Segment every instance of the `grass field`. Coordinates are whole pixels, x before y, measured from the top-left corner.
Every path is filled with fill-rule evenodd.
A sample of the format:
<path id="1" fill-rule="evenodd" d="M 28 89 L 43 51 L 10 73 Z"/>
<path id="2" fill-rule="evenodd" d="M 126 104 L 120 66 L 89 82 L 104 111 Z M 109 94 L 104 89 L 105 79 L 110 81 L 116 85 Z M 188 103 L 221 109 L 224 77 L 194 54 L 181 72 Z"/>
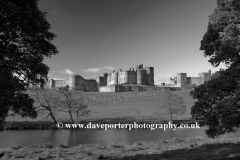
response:
<path id="1" fill-rule="evenodd" d="M 240 150 L 240 138 L 214 139 L 206 139 L 199 137 L 195 138 L 189 138 L 183 139 L 175 138 L 167 140 L 162 141 L 148 142 L 139 142 L 131 145 L 125 144 L 121 144 L 103 145 L 95 144 L 81 145 L 69 148 L 64 145 L 54 146 L 50 143 L 44 144 L 41 146 L 34 146 L 26 147 L 14 146 L 6 148 L 0 149 L 0 158 L 5 159 L 53 159 L 62 159 L 73 160 L 77 159 L 88 160 L 151 160 L 227 160 L 239 160 L 240 158 L 239 150 Z"/>
<path id="2" fill-rule="evenodd" d="M 82 118 L 82 120 L 87 120 L 91 121 L 107 119 L 114 120 L 114 119 L 125 120 L 132 119 L 132 120 L 136 119 L 136 110 L 141 110 L 141 115 L 142 119 L 157 120 L 161 118 L 164 120 L 169 120 L 169 115 L 161 114 L 160 108 L 162 92 L 156 91 L 158 92 L 154 92 L 125 92 L 111 93 L 89 92 L 83 92 L 82 95 L 86 102 L 89 106 L 90 111 L 90 116 Z M 186 107 L 187 111 L 184 115 L 174 115 L 172 120 L 187 120 L 191 119 L 191 108 L 196 100 L 192 99 L 189 94 L 190 91 L 173 91 L 172 93 L 176 94 L 184 99 L 184 103 Z M 20 121 L 29 121 L 33 122 L 40 121 L 51 121 L 51 119 L 45 119 L 45 115 L 38 114 L 40 115 L 35 119 L 16 117 L 18 116 L 6 118 L 7 122 Z M 69 121 L 69 115 L 65 113 L 55 112 L 54 113 L 58 121 Z M 54 95 L 62 98 L 60 94 L 54 90 L 50 90 Z"/>

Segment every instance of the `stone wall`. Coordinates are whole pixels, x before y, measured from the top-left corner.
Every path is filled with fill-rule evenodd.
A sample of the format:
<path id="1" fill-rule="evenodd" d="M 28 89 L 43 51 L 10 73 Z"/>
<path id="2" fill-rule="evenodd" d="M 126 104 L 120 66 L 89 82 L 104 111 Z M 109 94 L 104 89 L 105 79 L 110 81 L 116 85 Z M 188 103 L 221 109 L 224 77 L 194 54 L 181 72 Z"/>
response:
<path id="1" fill-rule="evenodd" d="M 152 67 L 147 67 L 143 68 L 143 64 L 136 66 L 136 70 L 135 72 L 133 68 L 128 69 L 130 70 L 123 71 L 120 69 L 117 71 L 113 70 L 113 72 L 109 74 L 108 73 L 107 80 L 107 85 L 111 85 L 128 84 L 132 84 L 147 85 L 154 86 L 154 68 Z M 102 79 L 99 79 L 99 83 L 101 80 Z M 98 85 L 101 86 L 103 85 Z"/>
<path id="2" fill-rule="evenodd" d="M 107 81 L 107 85 L 114 85 L 118 84 L 118 71 L 113 70 L 113 73 L 108 74 Z"/>
<path id="3" fill-rule="evenodd" d="M 103 86 L 99 87 L 99 92 L 115 92 L 115 88 L 116 90 L 115 85 L 110 85 L 108 86 Z"/>
<path id="4" fill-rule="evenodd" d="M 170 78 L 170 84 L 175 85 L 177 84 L 177 77 L 173 78 Z"/>
<path id="5" fill-rule="evenodd" d="M 187 73 L 178 73 L 176 78 L 173 78 L 175 79 L 170 78 L 170 85 L 173 85 L 175 82 L 175 80 L 177 84 L 176 87 L 179 87 L 184 88 L 188 85 L 194 85 L 198 86 L 202 84 L 207 81 L 210 81 L 212 79 L 211 70 L 207 71 L 209 72 L 205 72 L 199 73 L 199 77 L 187 77 Z"/>
<path id="6" fill-rule="evenodd" d="M 152 67 L 145 67 L 145 69 L 147 73 L 145 74 L 147 74 L 146 77 L 147 75 L 146 80 L 146 85 L 154 86 L 154 68 Z"/>
<path id="7" fill-rule="evenodd" d="M 119 75 L 118 80 L 119 83 L 117 84 L 127 84 L 128 83 L 129 75 L 128 71 L 119 71 Z"/>
<path id="8" fill-rule="evenodd" d="M 122 92 L 137 91 L 155 91 L 157 87 L 151 86 L 139 86 L 135 85 L 133 86 L 129 85 L 131 86 L 127 85 L 110 85 L 108 86 L 103 86 L 99 87 L 99 92 Z"/>
<path id="9" fill-rule="evenodd" d="M 207 71 L 209 72 L 205 72 L 199 73 L 199 77 L 202 77 L 202 84 L 207 81 L 211 80 L 211 70 Z"/>
<path id="10" fill-rule="evenodd" d="M 58 80 L 50 79 L 47 86 L 49 88 L 58 88 L 66 86 L 68 84 L 68 80 Z"/>
<path id="11" fill-rule="evenodd" d="M 137 84 L 137 72 L 133 70 L 129 70 L 128 73 L 128 84 Z"/>
<path id="12" fill-rule="evenodd" d="M 202 84 L 202 77 L 187 77 L 187 84 L 193 84 L 197 85 L 197 86 Z"/>
<path id="13" fill-rule="evenodd" d="M 68 80 L 54 80 L 55 82 L 55 87 L 57 88 L 66 86 L 68 83 L 67 84 Z"/>
<path id="14" fill-rule="evenodd" d="M 187 74 L 185 73 L 178 73 L 177 76 L 177 87 L 185 87 L 185 86 L 187 83 Z"/>
<path id="15" fill-rule="evenodd" d="M 69 79 L 70 80 L 57 80 L 51 79 L 48 83 L 48 87 L 51 88 L 55 88 L 66 87 L 64 86 L 69 85 L 70 89 L 76 89 L 84 91 L 97 91 L 98 89 L 98 84 L 96 80 L 91 79 L 89 80 L 85 79 L 79 75 L 71 75 Z"/>
<path id="16" fill-rule="evenodd" d="M 99 76 L 97 80 L 99 88 L 101 86 L 107 86 L 107 82 L 109 82 L 107 80 L 108 74 L 106 73 L 101 76 Z"/>

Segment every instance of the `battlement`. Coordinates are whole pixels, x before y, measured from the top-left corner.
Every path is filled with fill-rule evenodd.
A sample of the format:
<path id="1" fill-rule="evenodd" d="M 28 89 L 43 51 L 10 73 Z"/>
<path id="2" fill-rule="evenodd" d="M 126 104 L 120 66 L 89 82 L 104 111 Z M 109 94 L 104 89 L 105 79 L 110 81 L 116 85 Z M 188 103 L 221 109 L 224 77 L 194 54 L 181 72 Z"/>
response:
<path id="1" fill-rule="evenodd" d="M 200 76 L 198 77 L 187 77 L 187 73 L 177 73 L 177 77 L 173 78 L 170 78 L 170 84 L 172 84 L 176 83 L 177 85 L 177 87 L 186 87 L 188 85 L 195 85 L 197 86 L 203 84 L 204 82 L 209 81 L 212 79 L 211 70 L 207 71 L 209 72 L 204 72 L 197 74 Z"/>
<path id="2" fill-rule="evenodd" d="M 114 69 L 112 73 L 107 74 L 107 75 L 108 76 L 101 80 L 103 81 L 107 81 L 106 87 L 107 86 L 111 85 L 130 84 L 148 85 L 153 86 L 154 84 L 154 67 L 148 67 L 143 68 L 143 64 L 136 66 L 136 70 L 133 69 L 135 68 L 130 67 L 129 70 L 123 70 L 121 69 L 115 70 Z M 101 86 L 104 86 L 102 83 Z"/>

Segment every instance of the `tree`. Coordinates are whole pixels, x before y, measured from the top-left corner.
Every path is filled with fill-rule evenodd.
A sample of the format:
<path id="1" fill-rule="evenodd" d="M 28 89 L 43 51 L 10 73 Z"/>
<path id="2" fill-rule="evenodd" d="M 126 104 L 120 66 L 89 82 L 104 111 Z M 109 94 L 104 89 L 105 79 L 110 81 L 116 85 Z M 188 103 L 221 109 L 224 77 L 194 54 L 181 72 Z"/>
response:
<path id="1" fill-rule="evenodd" d="M 138 125 L 140 122 L 140 120 L 144 118 L 144 112 L 145 114 L 144 108 L 143 108 L 138 104 L 140 103 L 136 103 L 132 108 L 131 106 L 131 110 L 134 112 L 132 112 L 135 117 L 136 117 Z"/>
<path id="2" fill-rule="evenodd" d="M 182 97 L 178 97 L 177 95 L 172 93 L 169 91 L 164 91 L 161 98 L 162 99 L 161 102 L 160 109 L 165 111 L 163 111 L 163 112 L 170 115 L 170 119 L 171 123 L 173 119 L 172 117 L 174 113 L 175 114 L 180 115 L 185 113 L 186 112 L 186 108 L 184 104 L 183 98 Z"/>
<path id="3" fill-rule="evenodd" d="M 159 100 L 161 101 L 156 101 L 156 104 L 154 106 L 153 114 L 152 114 L 157 120 L 160 125 L 164 120 L 165 110 L 167 110 L 163 108 L 158 105 L 162 103 L 162 99 Z"/>
<path id="4" fill-rule="evenodd" d="M 74 91 L 70 91 L 69 92 L 68 87 L 66 87 L 59 91 L 64 95 L 64 100 L 61 101 L 61 106 L 58 110 L 58 111 L 67 112 L 69 114 L 71 122 L 74 123 L 77 121 L 79 122 L 79 118 L 85 116 L 89 116 L 89 114 L 91 110 L 88 109 L 88 105 L 84 103 L 84 99 L 82 98 L 81 93 L 77 98 L 75 97 L 74 99 Z"/>
<path id="5" fill-rule="evenodd" d="M 50 25 L 46 20 L 46 13 L 40 11 L 38 7 L 38 0 L 26 0 L 22 1 L 16 0 L 0 0 L 0 52 L 0 87 L 1 85 L 0 94 L 0 122 L 4 122 L 7 116 L 9 111 L 19 114 L 23 117 L 28 117 L 35 118 L 37 114 L 33 106 L 33 101 L 25 92 L 26 88 L 30 82 L 34 84 L 37 83 L 44 83 L 47 79 L 47 75 L 50 68 L 42 62 L 45 57 L 49 57 L 58 53 L 56 47 L 50 43 L 56 35 L 50 32 L 49 33 Z"/>
<path id="6" fill-rule="evenodd" d="M 206 132 L 207 136 L 214 138 L 218 136 L 227 132 L 234 132 L 239 127 L 240 121 L 240 102 L 239 104 L 240 96 L 239 92 L 240 90 L 240 57 L 239 53 L 240 49 L 240 0 L 217 0 L 217 6 L 213 14 L 210 15 L 209 20 L 207 31 L 204 35 L 201 41 L 201 45 L 200 50 L 204 51 L 204 57 L 210 57 L 209 61 L 213 66 L 217 66 L 221 63 L 225 63 L 228 68 L 225 70 L 221 69 L 215 77 L 210 81 L 204 83 L 193 90 L 189 93 L 193 98 L 198 99 L 192 108 L 191 113 L 193 118 L 205 121 L 209 128 Z"/>
<path id="7" fill-rule="evenodd" d="M 31 91 L 33 92 L 31 95 L 35 102 L 35 110 L 39 113 L 43 115 L 47 114 L 46 117 L 46 118 L 50 117 L 54 123 L 57 123 L 56 117 L 55 117 L 54 113 L 58 108 L 60 100 L 59 102 L 59 100 L 60 98 L 55 96 L 51 93 L 50 93 L 46 90 L 40 89 L 36 89 Z"/>
<path id="8" fill-rule="evenodd" d="M 184 87 L 188 90 L 192 89 L 196 87 L 196 84 L 188 84 Z"/>

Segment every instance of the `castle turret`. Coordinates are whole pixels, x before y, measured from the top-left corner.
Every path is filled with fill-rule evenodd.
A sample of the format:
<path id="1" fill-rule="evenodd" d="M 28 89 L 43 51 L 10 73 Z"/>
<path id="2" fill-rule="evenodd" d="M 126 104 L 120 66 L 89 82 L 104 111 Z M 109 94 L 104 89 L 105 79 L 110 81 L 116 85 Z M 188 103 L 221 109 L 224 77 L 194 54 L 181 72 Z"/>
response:
<path id="1" fill-rule="evenodd" d="M 118 71 L 113 70 L 113 73 L 110 73 L 107 78 L 107 85 L 117 85 L 118 83 Z"/>
<path id="2" fill-rule="evenodd" d="M 210 76 L 209 80 L 211 80 L 211 74 L 212 76 L 211 71 L 212 70 L 208 70 L 209 76 Z"/>
<path id="3" fill-rule="evenodd" d="M 140 70 L 143 69 L 143 64 L 138 65 L 136 66 L 136 70 Z"/>
<path id="4" fill-rule="evenodd" d="M 185 87 L 187 83 L 187 73 L 178 73 L 177 76 L 177 87 Z"/>
<path id="5" fill-rule="evenodd" d="M 50 79 L 49 84 L 49 88 L 54 88 L 55 87 L 55 83 L 54 79 Z"/>

